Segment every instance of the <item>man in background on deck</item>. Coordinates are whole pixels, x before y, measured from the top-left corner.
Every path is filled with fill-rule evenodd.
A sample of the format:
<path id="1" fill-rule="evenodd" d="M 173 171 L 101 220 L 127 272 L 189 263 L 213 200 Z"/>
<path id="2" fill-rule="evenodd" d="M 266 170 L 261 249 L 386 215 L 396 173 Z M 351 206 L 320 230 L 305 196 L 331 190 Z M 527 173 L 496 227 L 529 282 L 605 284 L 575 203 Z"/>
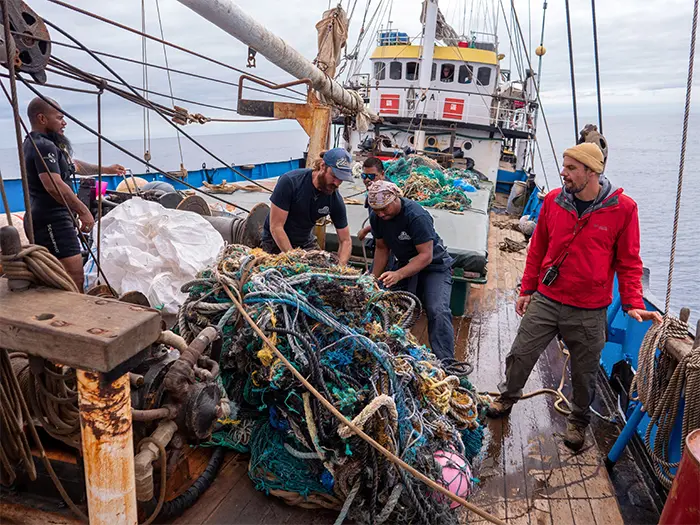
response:
<path id="1" fill-rule="evenodd" d="M 343 181 L 352 182 L 351 158 L 348 152 L 342 148 L 335 148 L 321 154 L 321 157 L 314 162 L 313 169 L 301 169 L 290 171 L 279 178 L 271 196 L 271 211 L 264 225 L 262 240 L 262 248 L 269 253 L 286 252 L 294 248 L 308 250 L 321 249 L 313 233 L 314 226 L 319 219 L 330 216 L 336 230 L 339 243 L 338 256 L 340 265 L 346 265 L 351 255 L 351 238 L 345 205 L 342 197 L 337 190 Z"/>
<path id="2" fill-rule="evenodd" d="M 385 180 L 383 162 L 378 157 L 369 157 L 364 161 L 363 165 L 361 178 L 367 190 L 368 190 L 375 181 Z M 368 224 L 358 232 L 358 239 L 363 242 L 371 230 L 371 226 Z M 371 214 L 371 210 L 369 206 L 368 198 L 366 197 L 364 205 L 370 216 Z"/>
<path id="3" fill-rule="evenodd" d="M 371 208 L 370 223 L 373 237 L 376 241 L 372 274 L 388 288 L 402 289 L 416 294 L 422 302 L 427 316 L 430 345 L 433 353 L 441 360 L 454 358 L 454 335 L 451 312 L 449 307 L 452 282 L 451 266 L 454 262 L 434 228 L 432 216 L 416 202 L 402 197 L 401 191 L 395 184 L 385 181 L 375 181 L 369 189 L 368 201 Z M 394 271 L 385 271 L 391 250 L 398 262 L 398 269 Z"/>
<path id="4" fill-rule="evenodd" d="M 24 141 L 23 146 L 27 175 L 35 243 L 44 246 L 60 261 L 79 289 L 83 290 L 83 264 L 79 239 L 72 215 L 78 217 L 81 231 L 87 233 L 91 231 L 95 221 L 90 211 L 77 197 L 70 185 L 70 179 L 73 174 L 88 175 L 98 174 L 98 166 L 72 158 L 71 143 L 64 133 L 66 122 L 57 102 L 51 101 L 53 106 L 37 96 L 28 104 L 27 113 L 32 129 L 29 136 Z M 125 174 L 125 168 L 118 164 L 102 167 L 103 174 Z"/>
<path id="5" fill-rule="evenodd" d="M 523 318 L 516 337 L 506 361 L 505 380 L 499 387 L 501 393 L 488 408 L 487 415 L 493 418 L 506 416 L 522 395 L 522 390 L 540 355 L 559 332 L 571 353 L 572 403 L 564 443 L 574 451 L 580 450 L 585 440 L 585 430 L 590 420 L 590 405 L 595 395 L 596 375 L 602 349 L 606 341 L 607 308 L 612 302 L 613 277 L 617 273 L 623 311 L 636 320 L 661 322 L 660 313 L 646 311 L 643 299 L 639 223 L 636 203 L 602 176 L 604 157 L 599 147 L 592 143 L 582 143 L 564 151 L 562 177 L 565 188 L 552 190 L 545 197 L 528 253 L 516 310 Z"/>

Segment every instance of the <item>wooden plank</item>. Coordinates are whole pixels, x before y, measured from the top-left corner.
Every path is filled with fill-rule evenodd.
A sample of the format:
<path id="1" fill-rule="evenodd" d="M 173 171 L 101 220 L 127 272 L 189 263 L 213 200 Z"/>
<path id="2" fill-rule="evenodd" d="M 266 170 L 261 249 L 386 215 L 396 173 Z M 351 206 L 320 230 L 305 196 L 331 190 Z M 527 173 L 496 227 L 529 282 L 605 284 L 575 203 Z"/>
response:
<path id="1" fill-rule="evenodd" d="M 161 332 L 161 316 L 156 310 L 108 299 L 67 292 L 43 287 L 33 288 L 19 292 L 9 292 L 7 280 L 3 278 L 0 282 L 0 337 L 5 348 L 43 357 L 79 369 L 108 372 L 156 341 Z"/>
<path id="2" fill-rule="evenodd" d="M 427 319 L 424 313 L 419 318 L 415 325 L 411 328 L 411 332 L 414 336 L 418 340 L 419 344 L 427 345 L 429 346 L 427 331 Z"/>
<path id="3" fill-rule="evenodd" d="M 504 436 L 505 476 L 507 511 L 507 522 L 514 525 L 525 525 L 530 523 L 529 487 L 527 481 L 527 471 L 525 458 L 528 454 L 529 446 L 527 429 L 529 425 L 527 419 L 526 407 L 520 402 L 514 409 L 509 417 L 504 420 Z M 497 333 L 500 360 L 503 364 L 517 332 L 518 323 L 507 293 L 500 289 L 497 318 L 499 329 Z M 503 275 L 499 275 L 499 281 L 504 284 Z"/>
<path id="4" fill-rule="evenodd" d="M 5 525 L 75 525 L 82 524 L 83 522 L 69 515 L 43 510 L 35 509 L 21 504 L 4 501 L 0 501 L 0 524 Z"/>
<path id="5" fill-rule="evenodd" d="M 182 525 L 200 524 L 207 523 L 209 518 L 222 503 L 234 487 L 242 478 L 246 477 L 247 471 L 247 458 L 239 454 L 234 454 L 229 462 L 222 468 L 213 484 L 197 502 L 194 506 L 189 509 L 181 516 L 172 523 Z M 250 482 L 248 484 L 251 490 L 255 490 Z"/>
<path id="6" fill-rule="evenodd" d="M 463 361 L 463 360 L 467 360 L 469 336 L 469 332 L 471 320 L 469 317 L 455 317 L 453 320 L 453 326 L 455 333 L 455 340 L 454 351 L 455 359 Z"/>
<path id="7" fill-rule="evenodd" d="M 207 466 L 214 449 L 207 447 L 186 447 L 178 459 L 173 470 L 169 475 L 167 481 L 166 496 L 166 500 L 169 501 L 185 492 L 199 476 L 203 473 Z M 227 463 L 233 460 L 234 454 L 230 453 L 224 458 L 224 462 L 220 469 L 223 469 Z"/>

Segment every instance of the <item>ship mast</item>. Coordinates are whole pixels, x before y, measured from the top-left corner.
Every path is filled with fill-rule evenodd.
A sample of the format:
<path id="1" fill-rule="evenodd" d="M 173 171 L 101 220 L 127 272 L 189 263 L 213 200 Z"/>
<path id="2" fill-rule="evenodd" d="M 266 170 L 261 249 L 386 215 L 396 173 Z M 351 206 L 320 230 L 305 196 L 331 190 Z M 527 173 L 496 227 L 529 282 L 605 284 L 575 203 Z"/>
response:
<path id="1" fill-rule="evenodd" d="M 430 87 L 432 71 L 438 9 L 438 0 L 426 0 L 425 5 L 426 9 L 423 34 L 423 43 L 421 55 L 419 86 L 421 93 L 421 99 L 425 98 Z M 419 127 L 414 134 L 414 145 L 416 150 L 420 151 L 424 149 L 425 139 L 425 131 Z"/>
<path id="2" fill-rule="evenodd" d="M 362 115 L 369 120 L 376 121 L 377 117 L 370 109 L 366 108 L 363 100 L 355 92 L 346 89 L 327 75 L 286 42 L 274 34 L 246 13 L 232 0 L 178 0 L 183 4 L 267 58 L 271 62 L 299 80 L 309 79 L 311 87 L 332 103 L 353 114 Z M 321 150 L 326 148 L 329 135 L 330 121 L 330 112 L 326 110 L 325 122 L 319 122 L 320 115 L 312 119 L 314 123 L 313 130 L 308 129 L 310 125 L 304 126 L 310 137 L 308 162 L 312 162 Z"/>

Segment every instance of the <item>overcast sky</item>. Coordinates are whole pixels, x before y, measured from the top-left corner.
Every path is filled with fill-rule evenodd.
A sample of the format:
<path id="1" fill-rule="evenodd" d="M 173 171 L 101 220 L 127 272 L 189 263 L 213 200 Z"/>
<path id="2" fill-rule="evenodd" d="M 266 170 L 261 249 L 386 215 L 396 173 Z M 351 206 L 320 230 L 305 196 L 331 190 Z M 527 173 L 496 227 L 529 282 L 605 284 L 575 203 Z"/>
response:
<path id="1" fill-rule="evenodd" d="M 628 111 L 666 111 L 681 112 L 685 89 L 692 0 L 618 0 L 614 2 L 598 0 L 598 24 L 604 104 L 607 115 Z M 246 47 L 175 0 L 159 0 L 166 39 L 245 70 Z M 328 0 L 240 0 L 238 5 L 310 59 L 316 55 L 315 24 L 328 6 Z M 546 55 L 543 62 L 542 96 L 545 107 L 553 114 L 570 111 L 570 82 L 564 6 L 563 0 L 549 0 L 545 32 Z M 141 38 L 43 0 L 28 0 L 29 4 L 37 13 L 68 31 L 90 48 L 136 59 L 141 57 Z M 575 0 L 571 2 L 577 89 L 583 118 L 594 119 L 595 89 L 590 2 Z M 499 2 L 475 0 L 441 0 L 440 5 L 448 21 L 461 33 L 463 13 L 481 30 L 493 28 L 494 5 L 498 10 L 500 51 L 506 54 L 501 66 L 516 68 Z M 116 139 L 137 139 L 143 136 L 142 110 L 109 94 L 103 98 L 103 128 L 106 135 Z M 173 74 L 174 96 L 234 108 L 236 96 L 234 87 Z M 133 27 L 141 26 L 141 2 L 137 0 L 102 1 L 76 0 L 71 3 Z M 169 48 L 168 57 L 172 67 L 235 82 L 240 74 Z M 95 96 L 42 88 L 43 92 L 57 99 L 65 109 L 92 126 L 96 125 Z M 391 12 L 393 26 L 414 36 L 420 33 L 420 0 L 396 0 Z M 533 47 L 539 43 L 542 17 L 541 0 L 515 0 L 529 46 L 531 25 Z M 83 53 L 54 46 L 53 54 L 95 74 L 110 76 L 101 66 Z M 0 100 L 0 130 L 3 147 L 12 145 L 15 135 L 8 104 Z M 249 71 L 277 82 L 290 80 L 289 76 L 258 54 L 257 68 Z M 142 67 L 106 58 L 107 62 L 129 81 L 141 86 Z M 196 125 L 187 126 L 194 135 L 242 131 L 241 125 L 213 124 Z M 350 26 L 349 46 L 354 46 L 367 0 L 359 0 Z M 145 0 L 147 33 L 159 34 L 155 0 Z M 156 91 L 167 92 L 167 77 L 163 70 L 149 70 L 150 88 Z M 172 137 L 175 132 L 156 115 L 151 115 L 152 137 Z M 297 127 L 294 122 L 243 124 L 246 131 Z M 208 116 L 236 118 L 236 114 L 179 103 L 193 112 L 199 111 Z M 160 44 L 148 42 L 148 60 L 163 65 L 163 50 Z M 75 143 L 91 140 L 91 136 L 70 122 L 68 132 Z M 20 87 L 22 113 L 31 95 L 25 88 Z M 49 82 L 68 84 L 72 82 L 50 74 Z M 65 41 L 55 30 L 50 30 L 53 39 Z M 371 0 L 370 16 L 380 1 Z M 506 9 L 510 17 L 509 1 L 505 0 Z M 167 99 L 153 98 L 168 104 Z"/>

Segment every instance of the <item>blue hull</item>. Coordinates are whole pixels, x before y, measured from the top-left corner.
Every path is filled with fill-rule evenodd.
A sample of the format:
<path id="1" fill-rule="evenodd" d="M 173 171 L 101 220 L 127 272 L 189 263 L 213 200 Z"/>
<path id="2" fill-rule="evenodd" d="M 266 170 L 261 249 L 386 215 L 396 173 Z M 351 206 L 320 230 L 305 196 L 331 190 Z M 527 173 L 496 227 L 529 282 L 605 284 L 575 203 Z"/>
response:
<path id="1" fill-rule="evenodd" d="M 277 177 L 289 171 L 303 166 L 303 159 L 294 159 L 294 160 L 266 163 L 245 167 L 235 167 L 248 178 L 255 180 Z M 196 170 L 188 172 L 187 182 L 192 186 L 201 187 L 203 183 L 218 184 L 225 180 L 229 182 L 242 182 L 246 180 L 226 166 L 221 168 Z M 24 211 L 24 204 L 21 180 L 17 179 L 4 180 L 11 212 L 17 212 Z M 165 181 L 174 185 L 176 189 L 182 190 L 189 189 L 185 185 L 167 178 L 159 174 L 149 173 L 147 174 L 134 174 L 149 181 Z M 101 179 L 107 183 L 109 190 L 114 190 L 123 179 L 121 176 L 105 175 Z M 4 213 L 4 207 L 0 201 L 0 213 Z"/>

